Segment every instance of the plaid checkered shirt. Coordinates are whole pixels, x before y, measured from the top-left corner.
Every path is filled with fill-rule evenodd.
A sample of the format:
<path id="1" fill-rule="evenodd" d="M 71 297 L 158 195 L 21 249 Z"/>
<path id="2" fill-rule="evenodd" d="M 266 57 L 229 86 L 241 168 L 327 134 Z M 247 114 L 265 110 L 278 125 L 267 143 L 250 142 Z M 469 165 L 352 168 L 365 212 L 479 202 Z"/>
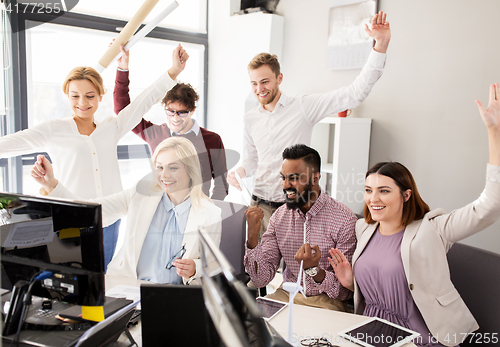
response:
<path id="1" fill-rule="evenodd" d="M 307 296 L 313 296 L 324 293 L 333 299 L 338 298 L 342 300 L 348 299 L 353 293 L 342 286 L 336 277 L 332 268 L 327 259 L 329 255 L 328 251 L 333 247 L 341 250 L 350 262 L 356 246 L 355 225 L 357 217 L 347 206 L 330 197 L 322 190 L 320 195 L 308 212 L 304 214 L 300 209 L 290 210 L 284 205 L 277 209 L 270 219 L 268 228 L 262 237 L 261 242 L 253 249 L 249 249 L 246 244 L 246 254 L 244 260 L 246 270 L 256 287 L 264 287 L 274 278 L 282 257 L 287 265 L 282 277 L 285 282 L 297 282 L 300 265 L 293 257 L 304 243 L 308 243 L 312 246 L 318 245 L 321 252 L 321 258 L 318 266 L 327 273 L 322 283 L 316 283 L 313 278 L 304 274 L 302 284 Z"/>

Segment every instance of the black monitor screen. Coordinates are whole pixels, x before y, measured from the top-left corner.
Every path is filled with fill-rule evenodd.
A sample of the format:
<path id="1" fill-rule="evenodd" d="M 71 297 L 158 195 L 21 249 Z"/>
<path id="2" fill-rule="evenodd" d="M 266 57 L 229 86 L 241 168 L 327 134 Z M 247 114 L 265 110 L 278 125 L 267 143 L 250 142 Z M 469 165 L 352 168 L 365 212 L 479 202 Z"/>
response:
<path id="1" fill-rule="evenodd" d="M 233 268 L 213 241 L 201 229 L 200 234 L 200 241 L 203 267 L 202 287 L 205 304 L 222 341 L 227 347 L 246 346 L 290 346 L 287 342 L 273 332 L 264 320 L 254 298 L 244 284 L 235 277 Z"/>
<path id="2" fill-rule="evenodd" d="M 87 306 L 104 305 L 104 264 L 102 238 L 102 227 L 101 206 L 97 204 L 49 199 L 16 194 L 0 193 L 0 220 L 1 242 L 2 288 L 10 290 L 19 281 L 29 281 L 38 271 L 49 271 L 49 276 L 33 287 L 32 294 L 43 297 L 56 298 L 61 300 Z"/>

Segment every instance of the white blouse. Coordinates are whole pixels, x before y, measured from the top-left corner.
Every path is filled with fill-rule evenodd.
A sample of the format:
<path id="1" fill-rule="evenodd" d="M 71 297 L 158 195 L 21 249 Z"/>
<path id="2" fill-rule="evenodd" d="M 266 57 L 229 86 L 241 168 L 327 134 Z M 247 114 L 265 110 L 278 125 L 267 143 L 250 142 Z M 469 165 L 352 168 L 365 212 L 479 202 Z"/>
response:
<path id="1" fill-rule="evenodd" d="M 60 119 L 46 120 L 29 129 L 17 132 L 0 138 L 0 158 L 32 153 L 37 152 L 48 152 L 53 164 L 55 175 L 69 191 L 84 199 L 101 197 L 122 191 L 122 187 L 117 156 L 117 145 L 120 138 L 130 131 L 139 123 L 143 116 L 176 82 L 171 79 L 168 73 L 165 73 L 149 87 L 144 90 L 136 99 L 116 116 L 110 116 L 99 123 L 95 120 L 96 128 L 90 136 L 80 134 L 76 124 L 72 117 L 68 117 Z"/>

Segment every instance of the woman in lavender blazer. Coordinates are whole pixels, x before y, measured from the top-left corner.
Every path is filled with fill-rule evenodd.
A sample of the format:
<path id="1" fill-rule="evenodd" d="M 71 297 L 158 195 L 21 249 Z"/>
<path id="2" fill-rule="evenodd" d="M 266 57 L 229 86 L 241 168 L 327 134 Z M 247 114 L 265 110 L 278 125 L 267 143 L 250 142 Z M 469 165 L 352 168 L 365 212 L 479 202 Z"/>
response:
<path id="1" fill-rule="evenodd" d="M 481 116 L 487 128 L 489 143 L 489 161 L 487 169 L 485 190 L 477 200 L 450 213 L 440 209 L 430 210 L 419 194 L 412 176 L 408 169 L 398 162 L 378 163 L 369 169 L 365 177 L 365 196 L 364 219 L 358 221 L 356 227 L 357 247 L 352 260 L 352 267 L 340 251 L 332 248 L 330 262 L 343 286 L 354 291 L 355 313 L 379 317 L 419 332 L 422 336 L 413 342 L 420 346 L 455 346 L 462 342 L 468 334 L 478 329 L 477 323 L 451 281 L 446 255 L 452 244 L 484 229 L 500 218 L 500 88 L 497 82 L 490 86 L 489 104 L 486 110 L 478 100 L 477 102 Z"/>

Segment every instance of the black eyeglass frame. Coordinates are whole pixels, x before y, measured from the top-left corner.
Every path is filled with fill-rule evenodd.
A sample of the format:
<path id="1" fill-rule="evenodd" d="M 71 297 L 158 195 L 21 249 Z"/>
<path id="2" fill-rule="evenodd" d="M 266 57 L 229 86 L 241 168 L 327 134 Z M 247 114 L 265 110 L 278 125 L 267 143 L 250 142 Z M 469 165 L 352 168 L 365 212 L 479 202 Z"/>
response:
<path id="1" fill-rule="evenodd" d="M 188 116 L 192 111 L 193 110 L 187 111 L 178 111 L 170 110 L 165 108 L 164 110 L 165 114 L 169 117 L 173 117 L 176 115 L 181 118 L 184 118 Z"/>
<path id="2" fill-rule="evenodd" d="M 186 247 L 185 249 L 186 244 L 183 244 L 179 251 L 174 254 L 168 262 L 166 266 L 166 269 L 170 270 L 173 266 L 172 263 L 178 258 L 182 258 L 186 251 Z"/>
<path id="3" fill-rule="evenodd" d="M 314 338 L 305 338 L 299 341 L 302 346 L 317 347 L 339 347 L 338 345 L 334 345 L 330 343 L 328 339 L 324 337 L 318 337 Z"/>

